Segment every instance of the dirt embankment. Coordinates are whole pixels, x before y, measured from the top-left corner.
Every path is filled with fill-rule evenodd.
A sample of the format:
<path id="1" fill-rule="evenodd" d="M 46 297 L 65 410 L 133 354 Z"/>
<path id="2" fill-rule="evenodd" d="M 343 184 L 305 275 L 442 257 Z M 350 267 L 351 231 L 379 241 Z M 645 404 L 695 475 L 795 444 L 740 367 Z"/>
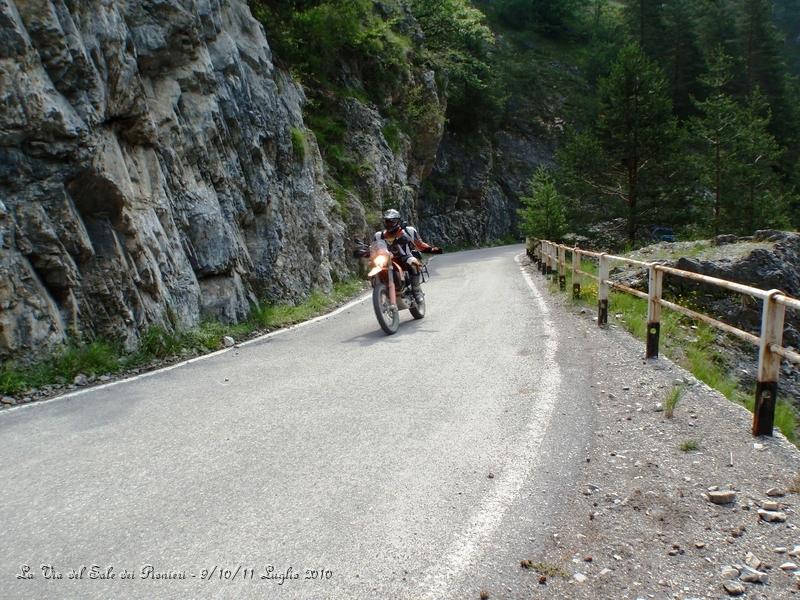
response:
<path id="1" fill-rule="evenodd" d="M 572 306 L 559 295 L 550 295 L 550 301 L 560 304 L 567 314 L 563 325 L 584 330 L 586 365 L 595 365 L 593 393 L 596 408 L 594 440 L 586 461 L 585 478 L 543 554 L 525 557 L 519 566 L 541 582 L 532 597 L 583 599 L 678 599 L 739 597 L 765 599 L 794 598 L 800 593 L 800 535 L 798 531 L 800 500 L 800 451 L 779 434 L 772 438 L 753 438 L 750 433 L 752 415 L 668 360 L 644 361 L 644 344 L 614 325 L 599 331 L 589 312 Z M 670 418 L 665 403 L 675 386 L 686 389 Z"/>

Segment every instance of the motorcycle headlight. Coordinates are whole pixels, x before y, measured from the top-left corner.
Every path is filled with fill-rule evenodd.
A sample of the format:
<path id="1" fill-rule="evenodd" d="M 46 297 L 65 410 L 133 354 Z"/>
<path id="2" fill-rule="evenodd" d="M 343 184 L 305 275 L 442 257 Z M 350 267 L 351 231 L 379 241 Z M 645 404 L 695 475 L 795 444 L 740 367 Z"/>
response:
<path id="1" fill-rule="evenodd" d="M 388 263 L 388 257 L 382 254 L 375 257 L 373 263 L 375 267 L 379 267 L 381 268 L 385 267 Z"/>

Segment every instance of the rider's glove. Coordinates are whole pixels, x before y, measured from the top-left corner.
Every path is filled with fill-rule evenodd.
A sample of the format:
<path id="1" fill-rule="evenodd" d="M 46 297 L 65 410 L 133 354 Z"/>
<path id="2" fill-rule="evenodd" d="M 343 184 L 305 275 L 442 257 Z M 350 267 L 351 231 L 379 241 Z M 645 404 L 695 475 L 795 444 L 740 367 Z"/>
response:
<path id="1" fill-rule="evenodd" d="M 433 254 L 442 254 L 443 252 L 443 250 L 441 248 L 437 247 L 433 246 L 435 247 L 431 247 L 428 251 L 428 253 Z"/>

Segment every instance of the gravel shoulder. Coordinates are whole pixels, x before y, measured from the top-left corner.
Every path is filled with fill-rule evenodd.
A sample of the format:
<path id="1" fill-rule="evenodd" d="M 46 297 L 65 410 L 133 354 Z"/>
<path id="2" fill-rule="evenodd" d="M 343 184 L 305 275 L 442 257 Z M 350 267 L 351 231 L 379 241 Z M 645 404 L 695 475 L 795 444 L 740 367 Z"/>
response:
<path id="1" fill-rule="evenodd" d="M 541 555 L 521 557 L 520 567 L 540 581 L 533 598 L 674 599 L 743 597 L 748 598 L 799 598 L 800 555 L 797 506 L 800 502 L 800 451 L 778 433 L 772 438 L 753 438 L 750 433 L 751 413 L 734 404 L 667 359 L 644 361 L 644 343 L 612 325 L 600 332 L 590 313 L 581 314 L 558 295 L 549 295 L 544 278 L 531 268 L 534 281 L 552 306 L 557 329 L 580 336 L 586 369 L 591 372 L 591 391 L 595 426 L 581 485 L 564 503 L 565 508 Z M 678 383 L 686 389 L 671 418 L 666 418 L 662 405 L 671 388 Z M 710 502 L 709 491 L 735 491 L 733 503 L 717 504 Z M 762 507 L 775 509 L 787 519 L 782 522 L 766 522 L 758 513 Z"/>

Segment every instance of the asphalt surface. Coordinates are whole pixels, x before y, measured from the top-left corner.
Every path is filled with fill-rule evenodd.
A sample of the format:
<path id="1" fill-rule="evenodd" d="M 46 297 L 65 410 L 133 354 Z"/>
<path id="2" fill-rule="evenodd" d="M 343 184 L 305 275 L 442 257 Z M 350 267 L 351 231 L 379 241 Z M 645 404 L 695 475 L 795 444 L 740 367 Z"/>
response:
<path id="1" fill-rule="evenodd" d="M 558 318 L 517 262 L 522 245 L 435 256 L 426 285 L 428 316 L 418 322 L 403 310 L 399 333 L 388 337 L 380 330 L 368 299 L 321 320 L 177 368 L 69 397 L 0 412 L 0 598 L 419 599 L 475 598 L 485 589 L 495 598 L 525 598 L 539 582 L 518 563 L 535 554 L 552 530 L 552 514 L 568 510 L 585 456 L 592 420 L 588 387 L 592 369 L 573 345 L 559 342 Z"/>

